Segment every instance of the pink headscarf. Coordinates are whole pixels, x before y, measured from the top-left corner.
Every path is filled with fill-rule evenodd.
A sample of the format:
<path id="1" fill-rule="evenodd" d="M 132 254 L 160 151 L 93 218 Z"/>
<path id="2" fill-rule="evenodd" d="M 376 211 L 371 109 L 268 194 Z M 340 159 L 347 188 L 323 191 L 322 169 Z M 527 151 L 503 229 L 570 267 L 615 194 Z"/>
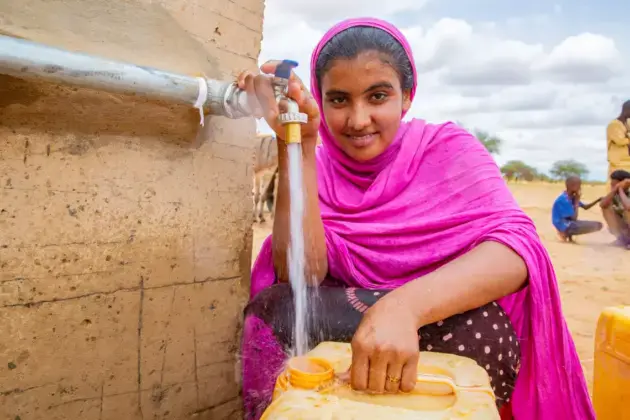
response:
<path id="1" fill-rule="evenodd" d="M 341 150 L 323 121 L 320 131 L 322 142 L 317 154 L 318 183 L 321 214 L 325 229 L 330 276 L 350 286 L 371 289 L 392 289 L 429 273 L 486 241 L 496 241 L 513 249 L 524 259 L 529 271 L 528 286 L 521 291 L 498 301 L 510 318 L 520 339 L 522 351 L 521 367 L 511 402 L 517 420 L 587 420 L 595 418 L 575 347 L 563 317 L 555 274 L 547 253 L 540 241 L 533 223 L 520 209 L 505 184 L 495 162 L 478 140 L 466 131 L 451 123 L 434 125 L 415 119 L 402 124 L 393 143 L 382 155 L 367 163 L 355 162 Z M 350 27 L 367 26 L 380 28 L 395 37 L 405 49 L 411 62 L 413 58 L 409 45 L 402 34 L 392 24 L 376 19 L 351 19 L 336 25 L 327 32 L 314 51 L 311 62 L 312 93 L 321 107 L 321 94 L 315 76 L 315 63 L 322 48 L 333 36 Z M 275 282 L 270 236 L 264 243 L 252 273 L 251 297 Z"/>

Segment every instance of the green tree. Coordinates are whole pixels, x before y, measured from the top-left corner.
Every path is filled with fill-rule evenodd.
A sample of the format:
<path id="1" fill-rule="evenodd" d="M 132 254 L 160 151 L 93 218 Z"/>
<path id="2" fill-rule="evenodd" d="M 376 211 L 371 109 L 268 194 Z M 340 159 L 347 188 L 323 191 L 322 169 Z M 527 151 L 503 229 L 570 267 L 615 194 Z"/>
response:
<path id="1" fill-rule="evenodd" d="M 566 179 L 568 176 L 575 175 L 579 176 L 581 178 L 586 178 L 589 173 L 588 167 L 580 162 L 573 160 L 562 160 L 554 163 L 550 171 L 551 174 L 555 179 L 560 180 Z"/>
<path id="2" fill-rule="evenodd" d="M 494 154 L 499 154 L 502 146 L 503 140 L 497 136 L 489 134 L 488 132 L 481 130 L 475 129 L 472 134 L 482 143 L 489 153 Z"/>
<path id="3" fill-rule="evenodd" d="M 466 130 L 471 132 L 484 146 L 490 154 L 499 154 L 503 143 L 503 140 L 497 136 L 491 135 L 487 132 L 482 130 L 476 129 L 470 130 L 465 127 L 466 126 L 457 120 L 455 123 Z"/>
<path id="4" fill-rule="evenodd" d="M 509 180 L 521 180 L 532 181 L 538 178 L 539 175 L 537 170 L 534 167 L 530 166 L 519 160 L 512 160 L 503 165 L 500 169 L 502 174 Z"/>

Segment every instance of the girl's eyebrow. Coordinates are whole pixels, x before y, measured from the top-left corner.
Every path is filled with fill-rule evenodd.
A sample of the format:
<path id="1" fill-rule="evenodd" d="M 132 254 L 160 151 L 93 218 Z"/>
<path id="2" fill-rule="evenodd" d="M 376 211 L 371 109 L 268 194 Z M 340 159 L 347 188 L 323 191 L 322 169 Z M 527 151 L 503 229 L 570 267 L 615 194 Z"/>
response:
<path id="1" fill-rule="evenodd" d="M 378 89 L 392 89 L 393 87 L 391 83 L 387 82 L 379 82 L 372 85 L 363 91 L 363 93 L 365 93 Z M 333 95 L 348 95 L 348 92 L 343 91 L 338 89 L 332 89 L 326 92 L 326 96 Z"/>
<path id="2" fill-rule="evenodd" d="M 366 93 L 373 90 L 382 89 L 393 89 L 393 87 L 391 83 L 387 82 L 383 81 L 385 82 L 379 82 L 372 85 L 362 93 Z"/>

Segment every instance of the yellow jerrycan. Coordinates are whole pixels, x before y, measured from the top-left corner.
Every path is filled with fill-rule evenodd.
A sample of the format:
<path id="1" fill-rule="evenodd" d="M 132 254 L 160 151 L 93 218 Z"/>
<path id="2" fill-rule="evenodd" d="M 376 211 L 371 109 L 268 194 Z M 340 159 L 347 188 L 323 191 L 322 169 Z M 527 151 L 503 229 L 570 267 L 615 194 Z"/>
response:
<path id="1" fill-rule="evenodd" d="M 471 359 L 454 355 L 430 352 L 421 352 L 418 367 L 418 380 L 415 389 L 409 393 L 385 394 L 374 395 L 352 390 L 349 383 L 338 375 L 347 372 L 351 362 L 351 347 L 349 343 L 323 342 L 304 356 L 290 359 L 285 369 L 277 379 L 272 402 L 260 420 L 322 420 L 351 419 L 364 420 L 390 419 L 403 420 L 448 420 L 452 419 L 483 420 L 499 420 L 500 416 L 495 404 L 495 397 L 486 371 Z"/>
<path id="2" fill-rule="evenodd" d="M 598 420 L 630 420 L 630 306 L 605 307 L 600 316 L 595 337 L 593 398 L 594 409 Z"/>

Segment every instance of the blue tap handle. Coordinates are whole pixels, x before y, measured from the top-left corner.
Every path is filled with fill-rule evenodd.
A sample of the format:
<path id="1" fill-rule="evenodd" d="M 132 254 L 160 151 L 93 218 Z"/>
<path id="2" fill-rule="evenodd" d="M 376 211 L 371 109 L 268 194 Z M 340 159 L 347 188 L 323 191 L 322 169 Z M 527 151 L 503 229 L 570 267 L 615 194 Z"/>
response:
<path id="1" fill-rule="evenodd" d="M 283 60 L 276 68 L 274 76 L 278 78 L 289 79 L 292 69 L 298 66 L 298 62 L 291 60 Z"/>

